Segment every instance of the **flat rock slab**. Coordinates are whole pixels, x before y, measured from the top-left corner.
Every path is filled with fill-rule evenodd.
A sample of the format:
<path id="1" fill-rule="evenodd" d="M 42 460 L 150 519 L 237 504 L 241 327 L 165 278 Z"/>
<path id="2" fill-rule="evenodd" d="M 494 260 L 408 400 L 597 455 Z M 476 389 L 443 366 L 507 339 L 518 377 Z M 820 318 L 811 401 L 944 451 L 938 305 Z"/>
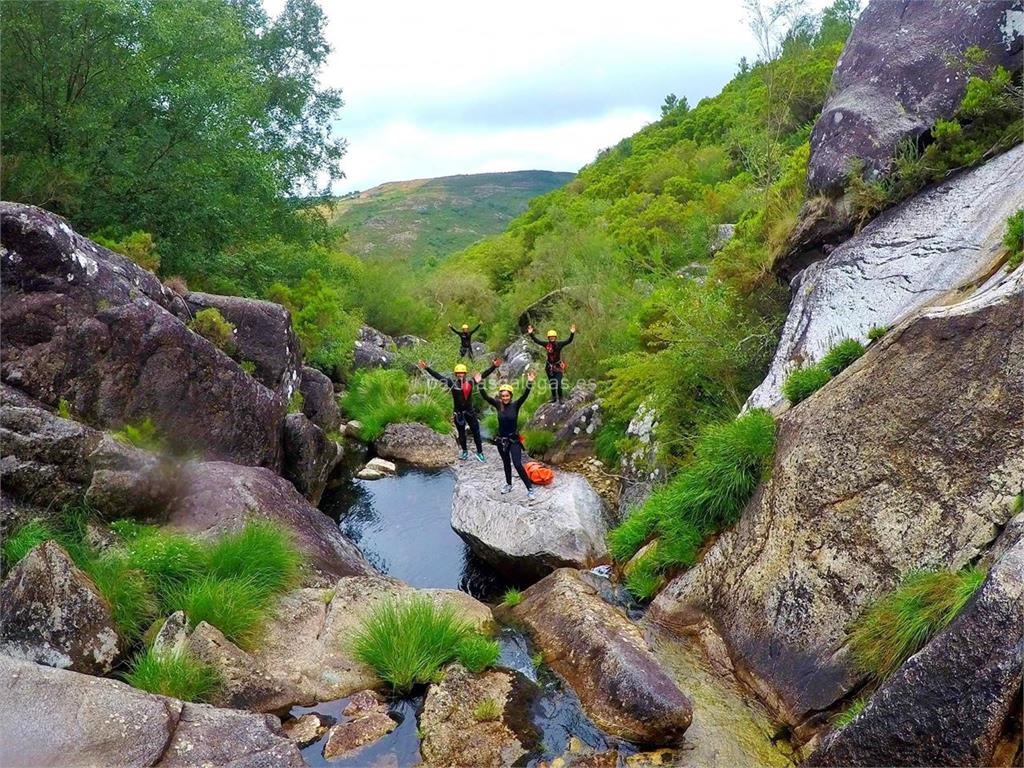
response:
<path id="1" fill-rule="evenodd" d="M 776 450 L 769 478 L 750 501 L 737 524 L 720 536 L 698 565 L 673 580 L 653 601 L 647 617 L 675 631 L 683 631 L 709 616 L 719 628 L 737 668 L 780 718 L 795 726 L 849 696 L 864 678 L 848 660 L 847 629 L 871 602 L 897 587 L 904 573 L 918 568 L 959 568 L 983 555 L 1012 516 L 1014 500 L 1024 483 L 1024 384 L 1024 271 L 1020 268 L 989 289 L 959 304 L 931 309 L 889 333 L 846 371 L 778 419 Z"/>
<path id="2" fill-rule="evenodd" d="M 847 337 L 865 341 L 871 327 L 890 327 L 967 282 L 980 278 L 1002 254 L 1007 217 L 1024 206 L 1024 145 L 1020 145 L 978 168 L 959 174 L 885 212 L 825 258 L 804 270 L 793 283 L 791 307 L 768 376 L 748 398 L 747 407 L 771 408 L 783 402 L 780 390 L 788 372 L 799 364 L 819 361 L 834 344 Z M 932 3 L 911 3 L 915 7 Z"/>
<path id="3" fill-rule="evenodd" d="M 681 741 L 693 717 L 690 701 L 662 668 L 639 630 L 621 611 L 605 602 L 596 589 L 573 569 L 560 569 L 525 591 L 522 602 L 512 611 L 515 618 L 524 624 L 543 653 L 545 662 L 569 683 L 577 694 L 585 712 L 606 732 L 641 744 L 668 745 Z"/>
<path id="4" fill-rule="evenodd" d="M 501 461 L 496 449 L 489 445 L 485 447 L 486 464 L 474 460 L 458 463 L 451 518 L 452 527 L 480 557 L 502 571 L 511 575 L 539 578 L 557 568 L 567 566 L 587 568 L 608 560 L 608 552 L 605 541 L 607 526 L 602 500 L 582 475 L 555 469 L 555 480 L 549 486 L 536 486 L 536 498 L 532 501 L 527 498 L 525 489 L 513 470 L 513 492 L 504 495 L 499 492 L 504 485 Z"/>
<path id="5" fill-rule="evenodd" d="M 64 550 L 53 541 L 46 541 L 34 548 L 13 568 L 0 588 L 0 653 L 55 667 L 74 670 L 89 674 L 107 674 L 121 655 L 123 646 L 106 600 L 100 595 L 90 578 L 78 568 Z"/>
<path id="6" fill-rule="evenodd" d="M 60 670 L 0 655 L 0 676 L 5 682 L 0 694 L 0 765 L 13 768 L 53 765 L 183 768 L 206 766 L 231 766 L 235 768 L 300 768 L 305 765 L 297 748 L 280 733 L 280 722 L 274 717 L 187 703 L 137 690 L 118 681 Z"/>
<path id="7" fill-rule="evenodd" d="M 377 454 L 383 458 L 402 461 L 422 467 L 433 468 L 441 468 L 449 466 L 456 460 L 457 445 L 451 435 L 442 435 L 425 425 L 418 423 L 395 423 L 387 425 L 382 435 L 373 443 Z"/>

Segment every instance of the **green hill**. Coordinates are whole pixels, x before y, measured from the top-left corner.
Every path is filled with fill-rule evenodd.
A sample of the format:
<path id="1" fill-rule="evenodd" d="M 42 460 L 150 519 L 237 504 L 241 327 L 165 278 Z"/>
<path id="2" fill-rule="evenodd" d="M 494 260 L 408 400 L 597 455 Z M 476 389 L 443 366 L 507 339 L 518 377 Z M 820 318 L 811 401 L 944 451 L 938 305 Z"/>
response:
<path id="1" fill-rule="evenodd" d="M 345 249 L 363 258 L 408 261 L 417 266 L 438 261 L 486 236 L 499 233 L 517 216 L 524 212 L 530 199 L 560 187 L 574 177 L 572 173 L 535 170 L 462 175 L 386 183 L 335 201 L 333 217 L 347 232 Z"/>

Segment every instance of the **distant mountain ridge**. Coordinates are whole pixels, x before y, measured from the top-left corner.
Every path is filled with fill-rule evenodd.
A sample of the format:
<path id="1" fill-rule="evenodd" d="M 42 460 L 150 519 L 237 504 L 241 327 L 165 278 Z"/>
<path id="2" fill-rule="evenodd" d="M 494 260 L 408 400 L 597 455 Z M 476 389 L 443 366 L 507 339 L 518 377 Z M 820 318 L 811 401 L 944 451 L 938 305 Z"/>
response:
<path id="1" fill-rule="evenodd" d="M 562 186 L 574 177 L 573 173 L 538 170 L 470 174 L 384 183 L 371 189 L 336 199 L 332 218 L 346 230 L 346 250 L 362 258 L 409 261 L 414 267 L 437 262 L 486 236 L 502 232 L 509 222 L 525 210 L 530 199 Z"/>

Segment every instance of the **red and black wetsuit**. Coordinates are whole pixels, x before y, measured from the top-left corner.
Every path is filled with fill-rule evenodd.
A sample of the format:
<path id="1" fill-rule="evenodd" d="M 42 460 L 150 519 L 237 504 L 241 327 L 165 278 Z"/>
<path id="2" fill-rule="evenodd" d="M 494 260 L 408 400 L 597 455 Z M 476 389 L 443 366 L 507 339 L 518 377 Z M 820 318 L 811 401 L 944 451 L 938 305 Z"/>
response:
<path id="1" fill-rule="evenodd" d="M 450 330 L 460 337 L 460 358 L 465 357 L 473 360 L 472 343 L 472 336 L 481 326 L 480 322 L 473 329 L 466 331 L 459 330 L 449 324 Z"/>
<path id="2" fill-rule="evenodd" d="M 561 356 L 563 348 L 573 341 L 575 332 L 571 332 L 568 338 L 563 341 L 541 341 L 532 332 L 528 335 L 533 342 L 545 348 L 546 352 L 545 370 L 551 392 L 552 402 L 562 402 L 563 398 L 562 382 L 563 374 L 563 367 Z"/>
<path id="3" fill-rule="evenodd" d="M 507 485 L 511 486 L 511 466 L 515 465 L 516 471 L 528 490 L 532 489 L 532 483 L 523 467 L 522 458 L 522 448 L 518 432 L 518 422 L 520 406 L 528 399 L 531 390 L 532 384 L 528 382 L 524 391 L 517 399 L 510 401 L 507 405 L 492 397 L 481 387 L 480 392 L 482 397 L 496 409 L 498 420 L 498 433 L 494 440 L 502 461 Z"/>
<path id="4" fill-rule="evenodd" d="M 467 451 L 467 441 L 466 430 L 468 425 L 474 440 L 477 454 L 482 452 L 482 443 L 479 422 L 471 401 L 473 391 L 476 389 L 476 384 L 468 375 L 463 377 L 461 381 L 454 377 L 445 376 L 438 373 L 428 366 L 425 369 L 427 373 L 440 382 L 450 391 L 453 399 L 453 418 L 457 431 L 459 445 L 463 451 Z M 497 369 L 492 365 L 481 373 L 482 378 L 486 378 Z"/>

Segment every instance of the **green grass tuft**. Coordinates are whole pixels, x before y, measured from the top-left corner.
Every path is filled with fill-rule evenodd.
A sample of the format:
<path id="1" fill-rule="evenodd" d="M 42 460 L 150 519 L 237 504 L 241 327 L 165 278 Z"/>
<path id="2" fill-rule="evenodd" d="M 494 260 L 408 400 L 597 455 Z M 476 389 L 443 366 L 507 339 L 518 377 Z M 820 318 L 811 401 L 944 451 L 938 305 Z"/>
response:
<path id="1" fill-rule="evenodd" d="M 533 455 L 541 455 L 547 451 L 555 442 L 555 434 L 549 430 L 543 429 L 528 429 L 523 431 L 524 446 L 529 454 Z"/>
<path id="2" fill-rule="evenodd" d="M 844 339 L 830 349 L 818 364 L 833 376 L 837 375 L 863 355 L 866 350 L 862 343 L 854 339 Z"/>
<path id="3" fill-rule="evenodd" d="M 872 326 L 869 330 L 867 335 L 870 341 L 874 342 L 877 341 L 886 335 L 890 329 L 888 326 Z"/>
<path id="4" fill-rule="evenodd" d="M 218 674 L 214 668 L 185 653 L 171 653 L 157 654 L 151 648 L 133 657 L 124 676 L 126 682 L 136 688 L 155 694 L 192 702 L 207 702 L 222 684 Z"/>
<path id="5" fill-rule="evenodd" d="M 831 380 L 832 376 L 828 371 L 816 364 L 808 367 L 795 369 L 788 374 L 782 386 L 781 391 L 786 400 L 792 405 L 796 405 L 809 397 Z"/>
<path id="6" fill-rule="evenodd" d="M 659 571 L 660 565 L 657 556 L 657 547 L 653 550 L 646 553 L 632 565 L 626 577 L 625 584 L 630 593 L 637 598 L 643 600 L 651 600 L 662 587 L 665 580 Z"/>
<path id="7" fill-rule="evenodd" d="M 1024 209 L 1019 209 L 1007 219 L 1007 230 L 1004 236 L 1004 244 L 1007 249 L 1008 255 L 1006 266 L 1006 271 L 1013 271 L 1024 262 Z"/>
<path id="8" fill-rule="evenodd" d="M 200 575 L 206 570 L 207 554 L 204 546 L 187 536 L 151 526 L 136 526 L 118 526 L 117 531 L 124 541 L 123 547 L 126 552 L 131 566 L 145 573 L 158 592 L 162 594 Z"/>
<path id="9" fill-rule="evenodd" d="M 51 540 L 60 541 L 59 534 L 54 528 L 42 521 L 34 519 L 29 521 L 4 538 L 2 545 L 3 565 L 5 570 L 8 570 L 18 563 L 29 552 L 44 541 Z"/>
<path id="10" fill-rule="evenodd" d="M 185 583 L 168 591 L 164 600 L 167 612 L 184 610 L 191 624 L 196 625 L 204 621 L 216 627 L 228 638 L 244 649 L 252 649 L 258 640 L 264 624 L 270 615 L 271 610 L 266 591 L 258 584 L 251 580 L 243 578 L 219 578 L 208 576 Z"/>
<path id="11" fill-rule="evenodd" d="M 522 602 L 523 596 L 521 591 L 515 588 L 510 588 L 505 591 L 501 604 L 506 607 L 511 608 L 517 606 Z"/>
<path id="12" fill-rule="evenodd" d="M 610 553 L 616 561 L 622 563 L 630 559 L 649 539 L 656 529 L 657 523 L 662 510 L 659 502 L 662 488 L 654 492 L 642 506 L 635 508 L 623 522 L 610 531 L 607 540 Z"/>
<path id="13" fill-rule="evenodd" d="M 500 720 L 503 711 L 503 707 L 499 702 L 492 698 L 487 698 L 478 703 L 472 713 L 473 719 L 480 722 Z"/>
<path id="14" fill-rule="evenodd" d="M 897 589 L 873 603 L 853 625 L 850 634 L 850 646 L 853 659 L 862 670 L 877 680 L 884 679 L 927 643 L 932 636 L 952 621 L 983 582 L 986 574 L 983 569 L 971 567 L 958 572 L 942 571 L 915 571 L 908 574 Z"/>
<path id="15" fill-rule="evenodd" d="M 219 310 L 213 307 L 209 307 L 198 311 L 189 326 L 193 331 L 206 339 L 219 349 L 230 355 L 236 351 L 235 331 L 235 325 L 222 316 Z"/>
<path id="16" fill-rule="evenodd" d="M 442 388 L 429 386 L 423 379 L 411 380 L 402 370 L 380 370 L 358 371 L 353 375 L 348 389 L 342 399 L 342 407 L 350 419 L 358 420 L 362 425 L 361 438 L 371 442 L 379 437 L 389 423 L 418 422 L 425 424 L 441 434 L 448 434 L 451 428 L 450 421 L 451 404 L 449 395 Z"/>
<path id="17" fill-rule="evenodd" d="M 497 644 L 488 647 L 485 655 L 482 642 L 468 640 L 475 637 L 490 644 L 448 605 L 438 606 L 426 597 L 416 595 L 402 600 L 389 600 L 378 605 L 364 618 L 352 641 L 352 651 L 358 659 L 373 668 L 379 677 L 400 692 L 407 692 L 417 685 L 429 683 L 440 671 L 443 666 L 457 657 L 460 651 L 475 665 L 487 660 Z"/>
<path id="18" fill-rule="evenodd" d="M 166 452 L 166 441 L 153 421 L 148 417 L 136 422 L 126 424 L 111 433 L 114 438 L 135 447 L 154 452 Z"/>
<path id="19" fill-rule="evenodd" d="M 133 566 L 129 556 L 118 550 L 110 550 L 80 564 L 83 570 L 91 577 L 97 588 L 110 605 L 112 616 L 122 634 L 131 641 L 137 640 L 158 615 L 159 604 L 152 585 L 145 573 Z"/>
<path id="20" fill-rule="evenodd" d="M 267 595 L 283 591 L 296 585 L 300 576 L 301 555 L 292 540 L 290 533 L 280 526 L 267 520 L 249 520 L 240 531 L 225 535 L 212 545 L 208 554 L 208 570 L 211 575 L 220 579 L 240 578 L 245 580 Z"/>
<path id="21" fill-rule="evenodd" d="M 863 697 L 855 699 L 845 710 L 836 715 L 832 722 L 833 729 L 839 730 L 845 727 L 857 717 L 864 709 L 867 703 L 867 698 Z"/>
<path id="22" fill-rule="evenodd" d="M 467 637 L 458 644 L 455 651 L 455 658 L 470 671 L 476 673 L 494 665 L 500 656 L 500 647 L 497 641 L 475 634 Z"/>

